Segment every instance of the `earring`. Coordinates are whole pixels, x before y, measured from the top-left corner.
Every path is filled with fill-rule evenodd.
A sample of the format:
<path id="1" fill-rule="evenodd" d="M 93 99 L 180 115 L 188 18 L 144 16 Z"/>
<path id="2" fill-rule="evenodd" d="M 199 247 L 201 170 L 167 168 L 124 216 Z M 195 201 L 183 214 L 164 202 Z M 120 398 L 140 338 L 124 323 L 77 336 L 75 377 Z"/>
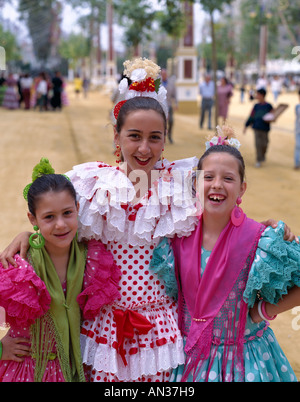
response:
<path id="1" fill-rule="evenodd" d="M 30 246 L 34 248 L 35 249 L 41 249 L 45 244 L 45 240 L 41 233 L 38 233 L 39 227 L 35 225 L 33 228 L 36 232 L 32 234 L 31 235 L 29 238 L 29 242 Z M 40 242 L 38 243 L 34 242 L 34 238 L 36 238 L 36 236 L 39 237 Z"/>
<path id="2" fill-rule="evenodd" d="M 120 145 L 116 145 L 116 149 L 114 153 L 114 154 L 116 157 L 116 162 L 118 165 L 121 161 L 121 150 Z"/>
<path id="3" fill-rule="evenodd" d="M 162 165 L 162 169 L 166 168 L 165 167 L 163 162 L 164 158 L 163 154 L 164 150 L 164 147 L 162 150 L 160 161 L 161 160 Z"/>
<path id="4" fill-rule="evenodd" d="M 244 220 L 245 216 L 245 215 L 243 211 L 239 206 L 242 202 L 242 200 L 239 196 L 236 201 L 236 205 L 233 209 L 231 213 L 231 220 L 233 225 L 237 227 L 241 225 Z"/>

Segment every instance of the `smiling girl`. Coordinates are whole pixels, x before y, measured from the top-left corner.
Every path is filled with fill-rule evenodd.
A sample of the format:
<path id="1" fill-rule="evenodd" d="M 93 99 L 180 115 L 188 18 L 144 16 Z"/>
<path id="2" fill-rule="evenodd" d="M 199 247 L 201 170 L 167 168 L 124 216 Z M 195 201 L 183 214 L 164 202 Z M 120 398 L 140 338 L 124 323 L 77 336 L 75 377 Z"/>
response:
<path id="1" fill-rule="evenodd" d="M 17 254 L 15 257 L 16 267 L 11 265 L 6 269 L 0 264 L 0 306 L 4 306 L 10 330 L 0 343 L 0 382 L 64 382 L 85 381 L 80 348 L 80 331 L 81 315 L 77 297 L 81 297 L 80 304 L 85 312 L 88 308 L 85 295 L 89 292 L 91 281 L 87 274 L 83 285 L 87 254 L 88 258 L 87 266 L 89 275 L 93 272 L 93 294 L 94 308 L 98 307 L 104 299 L 101 288 L 114 289 L 113 297 L 119 296 L 114 285 L 110 280 L 110 274 L 113 270 L 112 258 L 104 249 L 100 242 L 86 246 L 77 242 L 76 234 L 78 227 L 78 204 L 75 190 L 70 180 L 63 175 L 55 174 L 47 159 L 42 158 L 40 163 L 34 168 L 33 182 L 24 188 L 24 196 L 28 203 L 28 217 L 37 232 L 29 238 L 30 247 L 27 254 L 28 263 Z M 89 261 L 94 254 L 99 254 L 106 273 L 99 283 L 97 277 L 100 271 L 99 264 L 93 264 L 92 269 Z M 83 286 L 85 291 L 81 294 Z"/>
<path id="2" fill-rule="evenodd" d="M 198 168 L 204 172 L 203 181 L 199 183 L 203 189 L 203 213 L 199 220 L 199 224 L 190 237 L 173 240 L 173 246 L 177 270 L 179 291 L 179 325 L 185 338 L 185 348 L 187 359 L 185 365 L 174 371 L 174 381 L 212 381 L 216 382 L 233 381 L 298 381 L 267 322 L 275 318 L 275 314 L 300 303 L 300 246 L 294 241 L 290 243 L 283 240 L 283 223 L 279 221 L 278 228 L 272 229 L 247 218 L 239 206 L 246 189 L 244 161 L 238 149 L 229 145 L 227 140 L 219 138 L 216 145 L 209 143 L 208 148 L 199 161 Z M 280 299 L 293 287 L 290 298 L 284 302 Z M 260 301 L 251 312 L 251 318 L 247 310 L 253 306 L 258 297 Z M 154 254 L 159 251 L 159 246 Z"/>

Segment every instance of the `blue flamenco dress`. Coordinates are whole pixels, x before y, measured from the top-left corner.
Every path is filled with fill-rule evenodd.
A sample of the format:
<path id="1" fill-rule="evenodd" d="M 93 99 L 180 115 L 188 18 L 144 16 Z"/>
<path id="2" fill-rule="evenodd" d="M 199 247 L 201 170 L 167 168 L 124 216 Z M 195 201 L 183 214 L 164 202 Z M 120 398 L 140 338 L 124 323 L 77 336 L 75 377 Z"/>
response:
<path id="1" fill-rule="evenodd" d="M 300 247 L 295 241 L 289 242 L 283 240 L 284 228 L 284 223 L 279 221 L 277 229 L 269 227 L 265 229 L 260 239 L 244 290 L 241 294 L 249 308 L 253 306 L 258 297 L 273 304 L 277 303 L 284 294 L 288 293 L 288 290 L 294 286 L 300 286 Z M 253 323 L 248 313 L 244 335 L 243 361 L 244 367 L 244 382 L 296 382 L 297 378 L 291 366 L 283 352 L 268 322 Z M 213 345 L 208 359 L 201 362 L 201 367 L 197 372 L 196 378 L 191 373 L 186 381 L 202 382 L 206 381 L 211 382 L 241 381 L 240 370 L 237 364 L 233 371 L 237 373 L 233 377 L 228 374 L 232 368 L 232 362 L 230 357 L 231 351 L 221 343 L 217 345 Z M 166 281 L 174 282 L 170 268 L 173 256 L 166 244 L 166 239 L 156 249 L 153 258 L 153 266 L 159 266 L 158 260 L 164 261 L 168 266 Z M 184 365 L 179 365 L 173 372 L 171 381 L 180 382 L 184 371 Z M 211 252 L 201 248 L 201 259 L 202 275 L 211 253 Z M 226 353 L 226 370 L 223 362 Z M 187 317 L 187 323 L 191 317 Z M 237 307 L 239 311 L 239 302 Z"/>

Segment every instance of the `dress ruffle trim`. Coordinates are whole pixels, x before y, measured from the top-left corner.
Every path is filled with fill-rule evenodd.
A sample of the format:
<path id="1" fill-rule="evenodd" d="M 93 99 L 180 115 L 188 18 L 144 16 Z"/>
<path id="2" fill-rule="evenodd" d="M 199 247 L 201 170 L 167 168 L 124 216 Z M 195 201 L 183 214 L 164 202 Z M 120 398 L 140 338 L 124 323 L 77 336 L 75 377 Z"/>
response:
<path id="1" fill-rule="evenodd" d="M 83 313 L 83 318 L 91 320 L 98 316 L 102 306 L 111 303 L 117 299 L 121 298 L 118 288 L 121 275 L 120 269 L 115 263 L 111 254 L 100 241 L 92 240 L 88 242 L 88 249 L 86 267 L 84 278 L 84 291 L 78 295 L 77 300 L 80 307 Z"/>
<path id="2" fill-rule="evenodd" d="M 171 247 L 167 238 L 163 238 L 155 249 L 153 253 L 152 259 L 150 265 L 151 270 L 156 273 L 159 278 L 164 281 L 166 287 L 166 291 L 167 295 L 177 300 L 178 296 L 178 290 L 176 278 L 175 273 L 175 263 L 173 251 Z"/>
<path id="3" fill-rule="evenodd" d="M 118 379 L 118 381 L 127 381 L 125 382 L 135 381 L 144 376 L 154 376 L 159 372 L 167 371 L 175 368 L 184 363 L 185 359 L 183 349 L 183 341 L 181 337 L 174 342 L 169 342 L 158 348 L 152 348 L 140 350 L 139 354 L 132 354 L 127 357 L 128 365 L 124 366 L 120 356 L 114 348 L 109 348 L 104 345 L 98 345 L 91 339 L 82 336 L 81 340 L 85 348 L 83 355 L 83 361 L 94 370 L 101 372 L 114 374 Z"/>
<path id="4" fill-rule="evenodd" d="M 18 255 L 14 257 L 18 267 L 16 268 L 10 265 L 8 269 L 4 269 L 0 264 L 0 305 L 6 310 L 6 318 L 9 324 L 13 326 L 29 326 L 33 324 L 36 319 L 44 315 L 50 307 L 51 299 L 50 295 L 43 281 L 38 277 L 30 264 Z"/>
<path id="5" fill-rule="evenodd" d="M 155 167 L 157 176 L 153 186 L 148 192 L 137 204 L 133 204 L 135 193 L 134 185 L 120 169 L 100 162 L 91 162 L 75 166 L 72 171 L 66 173 L 74 185 L 79 198 L 80 207 L 79 214 L 79 239 L 93 239 L 100 240 L 105 244 L 111 241 L 125 241 L 134 246 L 148 244 L 159 240 L 163 236 L 173 237 L 176 233 L 179 237 L 190 235 L 198 221 L 197 214 L 199 214 L 191 190 L 193 171 L 197 164 L 197 158 L 190 158 L 170 163 L 166 160 L 157 163 Z"/>
<path id="6" fill-rule="evenodd" d="M 101 309 L 100 314 L 95 321 L 84 321 L 81 330 L 81 345 L 83 362 L 94 370 L 116 375 L 120 381 L 133 381 L 143 376 L 154 375 L 158 372 L 167 370 L 176 367 L 184 362 L 183 340 L 180 332 L 177 326 L 177 320 L 176 305 L 174 301 L 162 301 L 158 304 L 151 304 L 146 307 L 135 310 L 144 316 L 154 327 L 146 334 L 140 334 L 135 330 L 133 339 L 126 339 L 124 345 L 126 352 L 126 359 L 128 364 L 125 366 L 118 351 L 118 341 L 116 331 L 116 325 L 112 318 L 114 309 L 118 305 L 106 306 Z"/>
<path id="7" fill-rule="evenodd" d="M 266 301 L 271 303 L 276 304 L 284 294 L 287 294 L 288 290 L 294 286 L 300 286 L 300 245 L 295 242 L 283 241 L 284 231 L 284 224 L 281 220 L 275 229 L 267 226 L 259 242 L 254 261 L 251 268 L 245 291 L 243 297 L 250 307 L 252 307 L 258 295 Z"/>

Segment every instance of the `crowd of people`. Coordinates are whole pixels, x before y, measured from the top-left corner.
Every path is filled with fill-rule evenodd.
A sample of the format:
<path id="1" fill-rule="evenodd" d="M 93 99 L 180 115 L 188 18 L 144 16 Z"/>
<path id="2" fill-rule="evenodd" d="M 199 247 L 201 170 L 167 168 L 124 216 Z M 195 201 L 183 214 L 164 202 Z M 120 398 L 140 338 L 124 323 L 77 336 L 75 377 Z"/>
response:
<path id="1" fill-rule="evenodd" d="M 20 75 L 11 73 L 6 77 L 2 76 L 0 79 L 0 107 L 12 110 L 20 109 L 21 108 L 25 110 L 36 109 L 40 111 L 57 110 L 61 110 L 63 106 L 68 105 L 68 99 L 65 88 L 66 86 L 64 79 L 59 71 L 55 71 L 52 75 L 45 72 L 41 72 L 35 76 L 25 73 Z"/>
<path id="2" fill-rule="evenodd" d="M 256 157 L 255 167 L 260 168 L 265 161 L 269 143 L 269 134 L 272 122 L 275 121 L 274 112 L 278 103 L 278 99 L 284 90 L 288 91 L 291 87 L 295 91 L 300 98 L 300 90 L 296 91 L 298 83 L 300 89 L 300 81 L 299 77 L 295 77 L 292 83 L 288 77 L 283 78 L 277 75 L 267 78 L 263 75 L 258 77 L 255 85 L 247 86 L 244 79 L 240 87 L 240 102 L 244 104 L 245 98 L 245 94 L 248 92 L 250 102 L 256 101 L 252 109 L 250 114 L 245 121 L 243 133 L 245 134 L 248 127 L 252 127 L 255 141 Z M 205 118 L 207 119 L 207 129 L 212 130 L 212 115 L 215 99 L 215 86 L 210 74 L 205 74 L 204 79 L 199 86 L 199 93 L 201 97 L 200 114 L 200 118 L 199 127 L 203 129 Z M 221 124 L 225 123 L 228 116 L 230 101 L 233 94 L 234 85 L 224 76 L 220 80 L 217 86 L 217 107 L 218 119 Z M 294 163 L 294 170 L 300 170 L 300 105 L 298 102 L 295 108 L 295 140 Z M 266 96 L 269 89 L 272 93 L 274 101 L 274 106 L 270 103 L 266 101 Z"/>
<path id="3" fill-rule="evenodd" d="M 23 195 L 28 205 L 28 217 L 35 233 L 20 233 L 0 256 L 0 305 L 5 308 L 11 331 L 0 341 L 0 382 L 40 381 L 45 382 L 81 381 L 100 382 L 167 382 L 171 381 L 206 382 L 296 382 L 297 378 L 268 323 L 280 313 L 300 304 L 300 243 L 283 222 L 268 221 L 261 223 L 248 218 L 240 207 L 246 190 L 245 167 L 239 143 L 227 126 L 217 127 L 217 135 L 206 142 L 206 150 L 195 157 L 171 162 L 162 157 L 167 135 L 168 105 L 165 86 L 153 84 L 159 79 L 160 68 L 147 58 L 124 62 L 125 77 L 118 86 L 124 98 L 113 107 L 116 165 L 111 166 L 103 162 L 89 162 L 75 166 L 65 174 L 56 174 L 48 160 L 43 158 L 33 170 L 32 182 L 24 188 Z M 197 177 L 196 170 L 205 171 L 202 178 Z"/>

